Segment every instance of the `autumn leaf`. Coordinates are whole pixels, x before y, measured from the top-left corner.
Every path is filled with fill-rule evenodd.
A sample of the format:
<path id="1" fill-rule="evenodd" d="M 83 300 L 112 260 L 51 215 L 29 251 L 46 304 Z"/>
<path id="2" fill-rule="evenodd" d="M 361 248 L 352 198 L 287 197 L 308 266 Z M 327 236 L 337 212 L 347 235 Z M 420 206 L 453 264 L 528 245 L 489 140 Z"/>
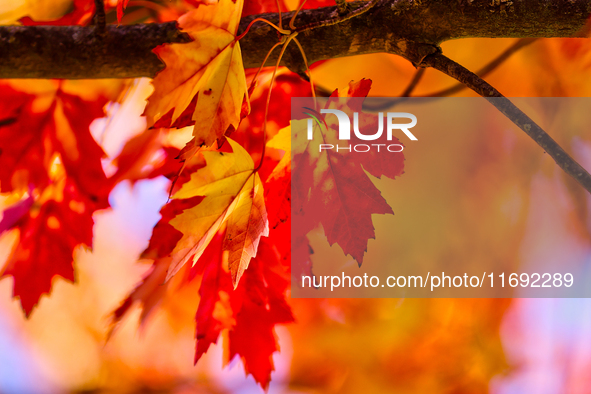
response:
<path id="1" fill-rule="evenodd" d="M 195 336 L 196 340 L 196 345 L 194 361 L 195 365 L 207 351 L 211 345 L 216 343 L 222 330 L 233 328 L 236 322 L 230 301 L 230 297 L 234 296 L 234 289 L 227 265 L 227 253 L 224 257 L 223 244 L 224 235 L 221 231 L 216 236 L 205 252 L 202 258 L 194 268 L 195 272 L 201 275 L 202 279 L 199 290 L 200 302 L 195 316 L 196 326 Z"/>
<path id="2" fill-rule="evenodd" d="M 158 304 L 167 297 L 174 297 L 177 290 L 200 278 L 199 292 L 200 302 L 195 316 L 196 326 L 195 364 L 212 345 L 217 342 L 223 330 L 228 331 L 229 349 L 225 363 L 229 362 L 234 356 L 243 359 L 245 369 L 263 388 L 268 386 L 273 369 L 272 354 L 279 349 L 274 331 L 274 325 L 293 321 L 291 310 L 285 299 L 289 284 L 289 237 L 289 225 L 283 225 L 280 230 L 272 230 L 268 237 L 261 238 L 256 256 L 250 260 L 249 269 L 244 272 L 243 278 L 235 288 L 232 275 L 226 228 L 233 228 L 228 220 L 205 247 L 201 256 L 192 267 L 184 266 L 171 280 L 166 282 L 166 272 L 176 245 L 184 234 L 170 224 L 174 218 L 185 215 L 187 211 L 204 204 L 209 197 L 197 195 L 186 199 L 177 199 L 177 192 L 172 200 L 161 209 L 162 218 L 155 227 L 148 247 L 141 257 L 153 259 L 153 266 L 144 279 L 112 315 L 113 324 L 119 322 L 136 301 L 142 306 L 141 320 L 142 324 Z M 228 181 L 234 180 L 240 176 L 251 176 L 253 164 L 244 150 L 232 140 L 228 140 L 233 152 L 203 151 L 187 163 L 187 172 L 202 173 L 198 176 L 181 176 L 176 187 L 181 190 L 187 186 L 194 188 L 194 178 L 207 180 L 218 171 L 214 166 L 239 169 L 227 173 L 240 172 L 244 167 L 248 173 L 242 175 L 228 175 Z M 248 164 L 242 168 L 231 163 L 232 155 L 237 155 L 234 160 L 243 159 Z M 232 184 L 225 181 L 215 187 L 225 189 Z M 176 283 L 170 286 L 172 279 Z"/>
<path id="3" fill-rule="evenodd" d="M 230 328 L 228 324 L 221 326 L 211 320 L 214 307 L 219 300 L 219 288 L 225 280 L 220 272 L 221 256 L 225 256 L 227 283 L 226 293 L 232 292 L 252 259 L 257 253 L 260 237 L 269 233 L 261 180 L 248 153 L 238 144 L 230 139 L 226 139 L 233 152 L 205 150 L 189 160 L 187 170 L 191 172 L 191 177 L 184 176 L 178 180 L 178 189 L 171 201 L 161 209 L 161 219 L 154 228 L 148 248 L 142 253 L 142 257 L 154 260 L 152 269 L 144 279 L 113 313 L 112 321 L 115 326 L 137 300 L 142 306 L 142 323 L 165 293 L 171 278 L 181 270 L 187 261 L 193 260 L 192 275 L 203 275 L 200 291 L 202 298 L 197 315 L 198 324 L 196 362 L 212 343 L 216 341 L 222 327 Z M 222 229 L 225 236 L 219 236 Z"/>
<path id="4" fill-rule="evenodd" d="M 104 152 L 90 134 L 89 126 L 93 120 L 104 115 L 103 107 L 107 100 L 103 97 L 98 97 L 96 101 L 90 102 L 58 89 L 45 94 L 35 95 L 18 92 L 7 86 L 2 86 L 4 93 L 0 98 L 0 117 L 5 124 L 0 126 L 0 158 L 3 164 L 0 168 L 0 192 L 27 191 L 31 184 L 39 188 L 45 188 L 50 182 L 50 173 L 55 153 L 59 154 L 61 163 L 65 168 L 65 174 L 76 182 L 78 189 L 97 205 L 98 210 L 109 206 L 107 198 L 112 187 L 103 170 L 101 163 Z"/>
<path id="5" fill-rule="evenodd" d="M 183 213 L 171 219 L 169 223 L 183 234 L 172 254 L 172 260 L 167 280 L 192 258 L 195 263 L 220 227 L 226 223 L 227 232 L 223 247 L 230 252 L 229 265 L 234 285 L 238 283 L 251 258 L 255 256 L 260 236 L 268 236 L 268 223 L 263 194 L 263 187 L 258 173 L 254 171 L 254 164 L 249 154 L 237 143 L 228 138 L 233 153 L 213 151 L 205 151 L 201 153 L 207 164 L 191 174 L 191 180 L 182 185 L 179 191 L 174 194 L 173 199 L 188 199 L 200 196 L 206 197 L 192 208 L 185 209 Z"/>
<path id="6" fill-rule="evenodd" d="M 123 13 L 129 2 L 129 0 L 118 0 L 117 3 L 117 21 L 120 23 L 123 16 Z"/>
<path id="7" fill-rule="evenodd" d="M 179 18 L 179 27 L 194 40 L 187 44 L 177 44 L 160 46 L 153 51 L 166 63 L 166 68 L 156 76 L 153 82 L 155 91 L 149 99 L 145 111 L 149 124 L 155 127 L 181 127 L 193 124 L 194 144 L 210 146 L 225 134 L 229 127 L 236 129 L 240 121 L 250 110 L 240 47 L 235 37 L 244 1 L 221 0 L 215 5 L 202 5 Z"/>
<path id="8" fill-rule="evenodd" d="M 223 249 L 224 231 L 216 234 L 204 251 L 202 256 L 190 270 L 184 269 L 179 282 L 171 289 L 168 282 L 164 283 L 166 259 L 158 258 L 154 260 L 152 269 L 144 279 L 112 315 L 113 324 L 119 322 L 124 315 L 128 313 L 133 302 L 139 302 L 142 308 L 140 322 L 144 324 L 147 318 L 157 305 L 167 296 L 166 292 L 170 289 L 168 297 L 175 297 L 175 291 L 199 279 L 199 305 L 195 316 L 196 326 L 196 335 L 195 363 L 207 352 L 211 345 L 217 343 L 221 333 L 227 330 L 229 351 L 225 356 L 224 363 L 228 363 L 235 357 L 242 359 L 246 373 L 252 374 L 254 378 L 263 388 L 267 388 L 274 368 L 272 356 L 279 348 L 274 330 L 276 325 L 292 322 L 294 318 L 286 299 L 287 291 L 289 287 L 289 262 L 282 259 L 283 252 L 276 247 L 278 234 L 261 240 L 257 256 L 253 259 L 238 286 L 234 288 L 228 265 L 228 253 Z M 159 234 L 177 231 L 169 227 L 162 227 Z M 172 212 L 163 213 L 163 219 Z M 164 238 L 170 239 L 170 235 Z"/>
<path id="9" fill-rule="evenodd" d="M 364 255 L 367 250 L 367 241 L 375 237 L 371 214 L 393 214 L 392 210 L 368 176 L 365 171 L 379 178 L 383 175 L 393 178 L 402 174 L 404 156 L 400 153 L 388 156 L 370 153 L 360 155 L 345 154 L 330 150 L 319 151 L 306 140 L 306 121 L 296 121 L 291 123 L 291 131 L 297 144 L 293 149 L 292 176 L 292 198 L 294 217 L 294 228 L 298 232 L 292 235 L 294 239 L 306 234 L 317 223 L 321 223 L 330 244 L 338 243 L 346 254 L 350 255 L 361 265 Z M 337 144 L 338 125 L 333 117 L 325 117 L 327 126 L 314 124 L 314 135 L 321 135 L 325 143 Z M 363 80 L 357 83 L 350 84 L 346 97 L 366 97 L 372 81 Z M 326 108 L 339 108 L 344 111 L 361 110 L 354 108 L 350 108 L 337 99 L 339 93 L 337 89 L 328 100 Z M 368 127 L 373 131 L 377 126 L 377 120 L 370 124 L 360 119 L 360 127 Z M 356 141 L 352 137 L 351 144 Z M 399 142 L 394 138 L 393 143 Z"/>
<path id="10" fill-rule="evenodd" d="M 274 245 L 272 238 L 265 238 L 260 244 L 259 253 L 253 260 L 250 268 L 246 272 L 237 293 L 233 295 L 232 301 L 240 305 L 239 313 L 235 313 L 236 323 L 234 328 L 229 331 L 229 359 L 239 357 L 243 360 L 246 372 L 252 374 L 254 378 L 265 390 L 268 386 L 274 366 L 272 356 L 279 348 L 274 331 L 275 325 L 293 322 L 294 318 L 291 309 L 286 300 L 286 292 L 290 283 L 288 267 L 282 264 L 281 254 Z M 233 304 L 234 310 L 239 308 Z"/>
<path id="11" fill-rule="evenodd" d="M 2 276 L 11 275 L 14 279 L 13 296 L 19 297 L 24 311 L 29 315 L 42 294 L 49 293 L 54 275 L 71 281 L 75 280 L 72 263 L 74 251 L 79 246 L 92 247 L 93 212 L 109 207 L 108 197 L 113 185 L 102 170 L 101 159 L 105 155 L 90 133 L 89 126 L 94 119 L 103 116 L 104 97 L 99 97 L 92 103 L 58 89 L 37 95 L 19 92 L 8 86 L 3 86 L 5 94 L 0 98 L 0 161 L 0 192 L 28 193 L 25 199 L 5 211 L 0 226 L 0 233 L 18 229 L 19 238 L 2 272 Z"/>
<path id="12" fill-rule="evenodd" d="M 11 275 L 14 279 L 13 295 L 20 298 L 20 304 L 28 317 L 42 294 L 49 294 L 54 276 L 59 276 L 69 281 L 74 282 L 74 272 L 72 263 L 74 250 L 79 246 L 92 247 L 93 214 L 95 208 L 79 192 L 74 184 L 63 178 L 60 182 L 45 189 L 39 200 L 13 224 L 10 228 L 19 230 L 19 240 L 9 257 L 2 276 Z M 0 228 L 4 227 L 0 221 Z"/>

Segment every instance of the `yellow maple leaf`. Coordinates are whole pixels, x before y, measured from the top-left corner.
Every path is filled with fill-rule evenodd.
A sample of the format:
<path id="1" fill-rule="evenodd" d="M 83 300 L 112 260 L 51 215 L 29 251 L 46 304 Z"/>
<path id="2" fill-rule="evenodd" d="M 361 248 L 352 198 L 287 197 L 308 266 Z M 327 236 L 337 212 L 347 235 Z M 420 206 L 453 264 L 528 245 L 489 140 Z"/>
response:
<path id="1" fill-rule="evenodd" d="M 164 116 L 172 116 L 166 125 L 172 125 L 191 105 L 195 105 L 191 118 L 195 123 L 193 133 L 195 144 L 209 146 L 224 134 L 230 126 L 237 128 L 241 118 L 241 112 L 250 112 L 246 82 L 239 43 L 235 38 L 243 6 L 243 0 L 221 0 L 213 5 L 203 5 L 179 18 L 179 27 L 193 38 L 191 43 L 165 45 L 154 50 L 167 66 L 154 78 L 153 83 L 155 90 L 148 100 L 145 112 L 149 125 L 153 125 Z"/>
<path id="2" fill-rule="evenodd" d="M 268 236 L 269 229 L 262 184 L 260 177 L 254 170 L 254 163 L 248 152 L 236 142 L 228 138 L 227 140 L 232 148 L 232 153 L 213 151 L 201 151 L 207 165 L 192 173 L 190 180 L 174 195 L 172 199 L 185 199 L 201 196 L 205 197 L 198 204 L 172 219 L 169 223 L 184 234 L 172 254 L 172 259 L 167 278 L 171 277 L 188 261 L 192 258 L 194 265 L 214 236 L 225 223 L 226 235 L 223 245 L 225 250 L 229 251 L 228 265 L 235 287 L 248 266 L 251 258 L 255 256 L 261 236 Z"/>

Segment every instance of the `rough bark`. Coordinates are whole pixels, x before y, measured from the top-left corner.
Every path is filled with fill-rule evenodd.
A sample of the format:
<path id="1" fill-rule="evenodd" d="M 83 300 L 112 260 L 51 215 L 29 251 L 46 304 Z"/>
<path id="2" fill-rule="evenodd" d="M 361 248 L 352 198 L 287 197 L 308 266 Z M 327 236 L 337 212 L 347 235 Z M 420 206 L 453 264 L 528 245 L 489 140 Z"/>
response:
<path id="1" fill-rule="evenodd" d="M 298 36 L 310 62 L 353 55 L 382 52 L 398 54 L 418 64 L 426 56 L 437 52 L 439 43 L 447 40 L 474 37 L 579 37 L 587 35 L 586 21 L 591 11 L 591 0 L 384 0 L 364 14 L 343 23 L 302 32 Z M 152 77 L 164 66 L 151 51 L 155 46 L 165 43 L 187 43 L 188 37 L 177 30 L 174 23 L 122 26 L 107 26 L 106 32 L 100 34 L 97 27 L 0 26 L 0 78 L 62 78 L 67 79 Z M 269 49 L 278 41 L 278 34 L 266 24 L 257 23 L 241 41 L 245 67 L 258 67 Z M 326 7 L 300 12 L 295 26 L 301 26 L 335 17 L 338 7 Z M 296 72 L 304 69 L 302 59 L 295 45 L 290 45 L 282 63 Z M 274 22 L 278 21 L 278 14 L 265 14 L 242 18 L 239 33 L 256 17 L 263 17 Z M 276 59 L 277 51 L 269 59 L 270 64 Z M 358 7 L 362 2 L 354 2 L 351 7 Z"/>

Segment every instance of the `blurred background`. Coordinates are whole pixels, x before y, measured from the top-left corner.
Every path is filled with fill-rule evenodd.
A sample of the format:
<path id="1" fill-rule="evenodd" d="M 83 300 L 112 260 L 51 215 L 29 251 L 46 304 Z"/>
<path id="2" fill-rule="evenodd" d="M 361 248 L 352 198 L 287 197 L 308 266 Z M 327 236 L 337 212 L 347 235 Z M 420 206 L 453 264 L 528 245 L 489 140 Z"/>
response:
<path id="1" fill-rule="evenodd" d="M 591 393 L 591 299 L 518 299 L 288 299 L 297 322 L 276 328 L 281 351 L 273 355 L 275 367 L 268 393 Z M 146 247 L 171 184 L 163 176 L 154 179 L 119 183 L 109 197 L 112 208 L 95 213 L 93 251 L 81 248 L 75 252 L 75 284 L 54 278 L 51 297 L 44 296 L 30 317 L 25 318 L 18 302 L 12 299 L 12 278 L 0 279 L 0 393 L 91 393 L 96 392 L 259 393 L 263 390 L 244 372 L 239 359 L 223 366 L 224 337 L 193 367 L 195 311 L 199 299 L 195 288 L 190 286 L 166 295 L 154 313 L 140 326 L 140 310 L 136 305 L 109 338 L 109 315 L 150 269 L 137 258 Z M 476 135 L 461 147 L 470 153 L 470 168 L 460 179 L 429 179 L 462 188 L 449 191 L 461 197 L 442 201 L 432 195 L 436 209 L 462 213 L 471 224 L 449 230 L 461 238 L 448 248 L 422 246 L 424 259 L 452 258 L 448 253 L 468 259 L 475 254 L 497 253 L 521 266 L 547 258 L 583 266 L 591 264 L 591 199 L 548 158 L 535 143 L 522 136 L 508 136 L 500 143 L 497 135 L 480 135 Z M 538 39 L 518 49 L 490 72 L 485 79 L 508 97 L 585 97 L 591 94 L 591 41 L 584 39 Z M 146 121 L 140 116 L 152 89 L 148 79 L 129 81 L 93 81 L 94 90 L 119 92 L 106 107 L 106 117 L 94 121 L 90 129 L 109 157 L 102 161 L 108 175 L 116 170 L 114 159 L 128 140 L 144 131 Z M 316 84 L 325 91 L 347 86 L 350 80 L 372 79 L 371 97 L 399 96 L 416 73 L 411 64 L 393 55 L 377 54 L 326 61 L 311 68 Z M 480 70 L 519 41 L 515 39 L 465 39 L 442 44 L 444 53 L 471 70 Z M 13 23 L 27 15 L 38 21 L 58 18 L 72 9 L 71 1 L 43 1 L 0 1 L 0 23 Z M 575 130 L 553 130 L 552 136 L 585 167 L 591 170 L 591 128 L 584 126 Z M 132 1 L 123 23 L 173 18 L 183 10 L 177 3 Z M 274 105 L 288 105 L 290 96 L 309 90 L 309 85 L 286 70 L 281 70 Z M 411 95 L 431 95 L 456 84 L 453 80 L 434 70 L 427 70 Z M 410 154 L 406 157 L 406 173 L 392 184 L 401 195 L 421 195 L 420 183 L 405 188 L 420 162 L 434 158 Z M 453 165 L 458 156 L 458 140 L 450 135 L 439 148 L 450 157 L 439 157 L 442 166 Z M 5 261 L 16 236 L 8 231 L 0 239 L 0 265 Z M 14 87 L 38 89 L 49 81 L 10 81 Z M 253 103 L 263 97 L 271 72 L 264 71 L 262 87 L 253 94 Z M 412 234 L 398 242 L 410 248 L 419 247 Z M 81 81 L 65 83 L 73 91 L 86 89 Z M 465 88 L 452 96 L 476 96 Z M 253 119 L 260 115 L 261 106 L 253 105 Z M 182 141 L 190 132 L 180 131 L 175 137 Z M 247 119 L 240 132 L 255 121 Z M 278 120 L 270 129 L 275 133 L 280 125 Z M 500 244 L 506 245 L 501 252 L 493 248 Z M 489 210 L 480 212 L 484 200 Z M 509 212 L 501 220 L 498 212 Z"/>

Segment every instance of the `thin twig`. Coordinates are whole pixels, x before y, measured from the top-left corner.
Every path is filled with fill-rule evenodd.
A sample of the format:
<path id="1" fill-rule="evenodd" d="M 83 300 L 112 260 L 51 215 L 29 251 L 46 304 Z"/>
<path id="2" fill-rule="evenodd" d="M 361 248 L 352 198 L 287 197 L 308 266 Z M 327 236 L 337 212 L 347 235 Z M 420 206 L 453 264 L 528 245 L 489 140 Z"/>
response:
<path id="1" fill-rule="evenodd" d="M 501 65 L 515 53 L 524 47 L 530 45 L 538 39 L 536 38 L 523 38 L 518 40 L 509 47 L 498 56 L 475 73 L 480 77 L 483 78 L 485 77 Z M 417 97 L 445 97 L 456 93 L 466 88 L 466 85 L 459 83 L 451 87 L 428 94 L 422 95 Z"/>
<path id="2" fill-rule="evenodd" d="M 258 172 L 262 166 L 264 159 L 266 149 L 267 137 L 267 130 L 268 110 L 269 108 L 273 85 L 279 65 L 285 51 L 292 39 L 296 37 L 298 33 L 294 32 L 288 36 L 285 36 L 285 42 L 284 42 L 278 57 L 270 82 L 269 87 L 265 109 L 263 127 L 263 144 L 261 156 L 260 160 L 257 166 L 253 171 L 253 173 Z"/>
<path id="3" fill-rule="evenodd" d="M 397 104 L 404 101 L 403 97 L 410 97 L 412 93 L 422 78 L 425 68 L 419 68 L 404 91 L 399 98 L 387 101 L 381 101 L 374 103 L 369 102 L 364 104 L 364 110 L 371 111 L 382 111 L 392 107 Z M 498 56 L 483 67 L 476 73 L 479 77 L 483 78 L 502 64 L 513 54 L 522 48 L 534 42 L 538 38 L 524 38 L 518 40 L 509 47 Z M 446 97 L 456 93 L 466 88 L 466 85 L 459 83 L 451 87 L 434 93 L 412 97 Z"/>
<path id="4" fill-rule="evenodd" d="M 242 39 L 242 38 L 246 36 L 252 26 L 255 22 L 263 22 L 269 25 L 282 35 L 289 35 L 291 32 L 288 30 L 282 29 L 282 28 L 263 18 L 257 18 L 253 20 L 252 20 L 243 33 L 236 37 L 237 42 L 238 41 Z"/>
<path id="5" fill-rule="evenodd" d="M 276 5 L 279 17 L 279 21 L 278 22 L 279 26 L 282 30 L 283 27 L 282 22 L 282 15 L 281 8 L 279 0 L 276 0 Z"/>
<path id="6" fill-rule="evenodd" d="M 410 96 L 422 78 L 426 69 L 421 67 L 417 69 L 413 77 L 403 92 L 400 97 L 410 97 Z"/>
<path id="7" fill-rule="evenodd" d="M 578 163 L 570 156 L 545 131 L 523 112 L 497 90 L 481 78 L 456 62 L 448 58 L 442 54 L 433 54 L 424 58 L 422 65 L 434 68 L 459 81 L 486 99 L 529 136 L 551 156 L 558 165 L 561 168 L 572 177 L 584 188 L 591 194 L 591 175 Z"/>
<path id="8" fill-rule="evenodd" d="M 250 95 L 253 90 L 257 82 L 258 77 L 265 65 L 269 57 L 273 51 L 277 46 L 282 45 L 282 42 L 279 41 L 270 49 L 263 61 L 261 65 L 258 69 L 256 73 L 251 82 L 250 86 L 248 90 Z"/>
<path id="9" fill-rule="evenodd" d="M 306 69 L 308 73 L 308 82 L 310 82 L 312 95 L 316 104 L 316 99 L 315 88 L 313 80 L 311 71 L 308 64 L 307 58 L 305 52 L 303 48 L 297 39 L 297 38 L 294 37 L 293 39 L 297 45 L 299 49 L 303 59 Z"/>
<path id="10" fill-rule="evenodd" d="M 389 100 L 379 100 L 375 102 L 367 101 L 363 103 L 363 107 L 364 111 L 368 111 L 372 112 L 383 111 L 388 109 L 408 99 L 422 78 L 426 69 L 427 68 L 421 67 L 416 70 L 416 71 L 411 80 L 406 87 L 399 97 Z"/>
<path id="11" fill-rule="evenodd" d="M 295 20 L 296 19 L 298 14 L 302 9 L 307 1 L 308 0 L 304 0 L 299 6 L 294 13 L 291 18 L 289 22 L 289 28 L 293 30 L 297 29 L 296 28 L 294 24 Z"/>

